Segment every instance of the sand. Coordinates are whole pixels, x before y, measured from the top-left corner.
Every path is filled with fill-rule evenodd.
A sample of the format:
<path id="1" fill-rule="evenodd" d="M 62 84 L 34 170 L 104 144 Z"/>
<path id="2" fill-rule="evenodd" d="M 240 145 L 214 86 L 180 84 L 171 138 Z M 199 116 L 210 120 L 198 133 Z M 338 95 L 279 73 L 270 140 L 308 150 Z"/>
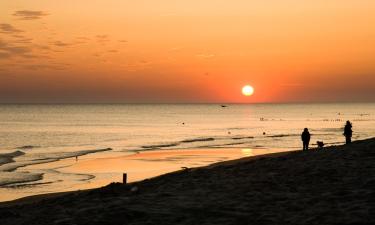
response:
<path id="1" fill-rule="evenodd" d="M 221 163 L 205 167 L 183 170 L 127 185 L 116 183 L 98 189 L 25 199 L 0 205 L 1 225 L 16 224 L 128 224 L 290 224 L 375 224 L 375 139 L 370 139 L 343 146 L 331 147 L 321 150 L 317 150 L 282 153 Z"/>
<path id="2" fill-rule="evenodd" d="M 249 149 L 227 148 L 210 148 L 208 149 L 200 148 L 198 149 L 154 150 L 150 151 L 141 151 L 136 153 L 130 152 L 119 152 L 105 151 L 81 156 L 77 159 L 73 157 L 45 163 L 25 166 L 12 173 L 0 173 L 0 177 L 5 177 L 7 182 L 17 183 L 9 187 L 9 186 L 0 187 L 0 202 L 9 201 L 29 196 L 52 193 L 72 191 L 90 189 L 105 186 L 113 182 L 122 182 L 123 173 L 127 173 L 128 177 L 128 182 L 138 181 L 179 170 L 183 167 L 189 168 L 206 166 L 213 163 L 242 158 L 246 156 L 264 155 L 264 154 L 283 151 L 283 149 Z M 34 181 L 22 183 L 26 180 Z"/>

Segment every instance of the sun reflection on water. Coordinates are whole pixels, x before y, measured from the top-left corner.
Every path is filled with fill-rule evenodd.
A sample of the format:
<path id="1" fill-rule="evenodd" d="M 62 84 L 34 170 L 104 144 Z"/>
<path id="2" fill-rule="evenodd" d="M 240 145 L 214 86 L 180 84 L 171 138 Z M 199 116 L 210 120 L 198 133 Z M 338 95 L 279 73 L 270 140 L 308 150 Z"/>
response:
<path id="1" fill-rule="evenodd" d="M 241 150 L 243 155 L 246 156 L 253 156 L 253 150 L 248 148 L 244 149 Z"/>

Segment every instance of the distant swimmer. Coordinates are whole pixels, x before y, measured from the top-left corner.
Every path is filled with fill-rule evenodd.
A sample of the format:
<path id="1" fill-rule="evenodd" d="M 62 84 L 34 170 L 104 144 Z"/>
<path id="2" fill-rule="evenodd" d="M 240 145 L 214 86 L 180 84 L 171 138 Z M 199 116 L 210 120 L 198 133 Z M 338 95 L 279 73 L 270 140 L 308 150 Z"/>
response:
<path id="1" fill-rule="evenodd" d="M 308 150 L 309 148 L 309 144 L 311 135 L 310 134 L 308 130 L 308 128 L 305 128 L 301 136 L 301 137 L 303 144 L 303 150 Z"/>
<path id="2" fill-rule="evenodd" d="M 352 125 L 350 121 L 347 121 L 344 129 L 344 134 L 343 134 L 346 138 L 346 144 L 350 144 L 351 142 L 352 135 L 353 133 L 352 129 Z"/>

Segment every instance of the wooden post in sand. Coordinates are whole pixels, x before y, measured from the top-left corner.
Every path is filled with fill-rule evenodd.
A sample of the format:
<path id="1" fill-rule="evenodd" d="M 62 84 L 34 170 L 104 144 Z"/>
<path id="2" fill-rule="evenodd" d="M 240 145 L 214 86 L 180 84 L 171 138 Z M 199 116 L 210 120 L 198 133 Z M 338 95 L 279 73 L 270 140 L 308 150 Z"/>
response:
<path id="1" fill-rule="evenodd" d="M 123 173 L 123 184 L 126 184 L 127 182 L 127 173 Z"/>

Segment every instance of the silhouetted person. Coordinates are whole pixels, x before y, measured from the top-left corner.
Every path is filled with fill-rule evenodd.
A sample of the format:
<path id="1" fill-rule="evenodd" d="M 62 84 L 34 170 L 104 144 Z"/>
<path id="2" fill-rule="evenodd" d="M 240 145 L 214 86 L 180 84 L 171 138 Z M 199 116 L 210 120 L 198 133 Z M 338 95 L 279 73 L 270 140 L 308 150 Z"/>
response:
<path id="1" fill-rule="evenodd" d="M 352 125 L 350 121 L 347 121 L 344 129 L 344 135 L 346 138 L 346 144 L 350 144 L 351 143 L 352 133 L 353 133 L 352 129 Z"/>
<path id="2" fill-rule="evenodd" d="M 308 128 L 305 128 L 301 136 L 301 137 L 303 144 L 303 150 L 308 150 L 309 146 L 310 138 L 311 136 L 308 130 Z"/>

